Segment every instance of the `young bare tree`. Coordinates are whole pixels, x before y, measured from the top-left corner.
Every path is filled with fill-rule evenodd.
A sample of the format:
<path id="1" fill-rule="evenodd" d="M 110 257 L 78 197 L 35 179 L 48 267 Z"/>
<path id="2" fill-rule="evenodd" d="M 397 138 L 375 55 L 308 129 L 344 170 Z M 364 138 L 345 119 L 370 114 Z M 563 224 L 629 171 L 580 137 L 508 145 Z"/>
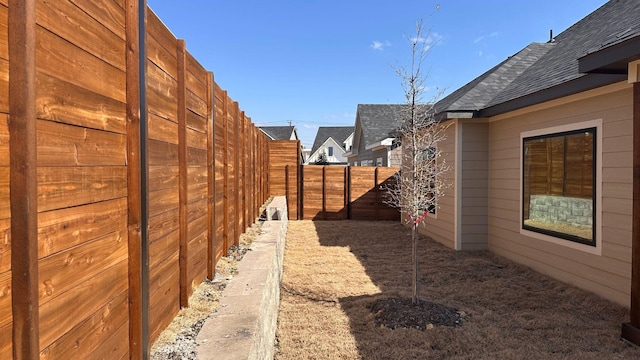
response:
<path id="1" fill-rule="evenodd" d="M 418 244 L 419 238 L 418 227 L 421 222 L 436 211 L 439 201 L 450 186 L 445 176 L 449 169 L 438 144 L 446 139 L 447 124 L 436 121 L 434 114 L 434 106 L 437 95 L 430 102 L 424 101 L 425 91 L 425 82 L 429 74 L 424 71 L 423 64 L 432 45 L 423 32 L 423 25 L 421 20 L 417 22 L 415 36 L 409 39 L 411 47 L 411 64 L 396 69 L 397 76 L 401 77 L 406 103 L 402 109 L 400 126 L 397 130 L 397 137 L 401 139 L 402 153 L 401 171 L 396 175 L 395 184 L 388 187 L 388 204 L 401 210 L 404 223 L 412 227 L 412 304 L 418 304 Z"/>

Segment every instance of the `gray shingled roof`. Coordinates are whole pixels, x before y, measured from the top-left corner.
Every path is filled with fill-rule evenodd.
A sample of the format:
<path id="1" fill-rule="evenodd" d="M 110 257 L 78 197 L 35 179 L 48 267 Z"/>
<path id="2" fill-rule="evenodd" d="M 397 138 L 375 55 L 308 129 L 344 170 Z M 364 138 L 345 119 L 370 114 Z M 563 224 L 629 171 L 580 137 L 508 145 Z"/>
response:
<path id="1" fill-rule="evenodd" d="M 510 57 L 454 92 L 437 103 L 435 107 L 436 112 L 440 113 L 444 111 L 478 111 L 486 106 L 530 66 L 543 56 L 553 47 L 553 43 L 532 43 L 519 52 Z"/>
<path id="2" fill-rule="evenodd" d="M 347 126 L 343 127 L 319 127 L 313 144 L 312 149 L 310 154 L 314 154 L 321 145 L 330 137 L 343 147 L 344 151 L 344 141 L 352 134 L 354 130 L 354 126 Z"/>
<path id="3" fill-rule="evenodd" d="M 638 0 L 611 0 L 598 9 L 555 37 L 551 43 L 532 43 L 519 52 L 446 97 L 436 104 L 437 113 L 460 111 L 476 112 L 490 107 L 507 103 L 520 98 L 547 90 L 583 77 L 599 75 L 581 74 L 578 69 L 578 59 L 592 51 L 610 44 L 623 35 L 627 38 L 640 35 L 640 8 Z M 621 77 L 609 76 L 605 78 L 600 75 L 600 79 L 591 86 L 619 81 Z"/>
<path id="4" fill-rule="evenodd" d="M 264 126 L 259 128 L 274 140 L 289 140 L 291 137 L 291 135 L 295 128 L 294 126 Z"/>
<path id="5" fill-rule="evenodd" d="M 578 58 L 586 55 L 589 51 L 611 42 L 613 37 L 626 30 L 636 34 L 640 34 L 640 5 L 638 0 L 611 0 L 598 9 L 555 37 L 554 46 L 548 53 L 532 65 L 488 105 L 491 106 L 555 86 L 588 75 L 579 73 L 578 68 Z"/>
<path id="6" fill-rule="evenodd" d="M 403 104 L 359 104 L 357 107 L 357 117 L 360 121 L 363 134 L 363 138 L 359 140 L 366 145 L 372 144 L 389 137 L 389 134 L 398 128 L 402 121 L 402 109 L 407 106 Z"/>

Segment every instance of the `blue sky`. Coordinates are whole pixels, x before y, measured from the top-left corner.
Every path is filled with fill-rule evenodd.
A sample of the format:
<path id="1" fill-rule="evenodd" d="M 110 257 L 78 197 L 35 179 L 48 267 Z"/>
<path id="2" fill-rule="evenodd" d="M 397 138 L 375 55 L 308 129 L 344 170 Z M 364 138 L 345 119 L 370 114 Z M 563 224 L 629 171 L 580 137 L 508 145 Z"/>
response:
<path id="1" fill-rule="evenodd" d="M 433 45 L 425 65 L 431 69 L 427 80 L 428 96 L 450 93 L 532 42 L 547 42 L 552 28 L 555 36 L 606 2 L 602 0 L 453 0 L 434 1 L 400 0 L 269 0 L 147 0 L 148 4 L 178 38 L 186 40 L 187 48 L 205 68 L 213 72 L 216 80 L 258 126 L 295 125 L 304 146 L 311 148 L 318 126 L 354 126 L 357 103 L 403 103 L 401 82 L 392 69 L 411 60 L 407 37 L 413 34 L 416 21 L 422 17 Z"/>

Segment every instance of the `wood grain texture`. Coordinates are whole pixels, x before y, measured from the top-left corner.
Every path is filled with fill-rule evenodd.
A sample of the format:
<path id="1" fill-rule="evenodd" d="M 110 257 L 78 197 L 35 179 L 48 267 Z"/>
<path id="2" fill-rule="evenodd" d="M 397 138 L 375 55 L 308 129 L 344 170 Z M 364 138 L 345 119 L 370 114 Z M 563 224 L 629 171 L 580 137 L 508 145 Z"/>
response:
<path id="1" fill-rule="evenodd" d="M 6 167 L 0 167 L 0 218 L 10 218 L 11 215 L 10 210 L 10 189 L 9 185 L 10 181 L 10 168 L 5 166 Z"/>
<path id="2" fill-rule="evenodd" d="M 177 188 L 172 188 L 151 192 L 149 194 L 149 216 L 150 218 L 166 211 L 172 210 L 179 207 L 179 192 Z"/>
<path id="3" fill-rule="evenodd" d="M 150 243 L 165 236 L 174 231 L 178 229 L 178 210 L 179 209 L 175 208 L 152 217 L 150 217 L 149 222 L 149 239 Z"/>
<path id="4" fill-rule="evenodd" d="M 207 142 L 208 138 L 206 133 L 201 132 L 194 130 L 190 128 L 187 128 L 187 145 L 190 147 L 202 150 L 207 150 Z"/>
<path id="5" fill-rule="evenodd" d="M 12 332 L 13 324 L 9 322 L 8 324 L 0 327 L 0 358 L 5 359 L 12 359 Z"/>
<path id="6" fill-rule="evenodd" d="M 39 258 L 45 257 L 111 233 L 123 231 L 127 226 L 127 198 L 118 199 L 58 210 L 38 213 L 38 250 Z"/>
<path id="7" fill-rule="evenodd" d="M 149 191 L 155 191 L 167 189 L 176 188 L 179 186 L 178 182 L 179 170 L 177 164 L 174 166 L 149 166 Z"/>
<path id="8" fill-rule="evenodd" d="M 150 113 L 154 114 L 167 119 L 177 122 L 177 113 L 178 109 L 177 100 L 177 81 L 170 76 L 162 69 L 148 61 L 147 71 L 148 71 L 146 84 L 148 108 Z"/>
<path id="9" fill-rule="evenodd" d="M 125 260 L 99 273 L 94 277 L 63 293 L 40 306 L 40 348 L 44 349 L 50 345 L 62 335 L 73 329 L 128 288 L 128 280 L 127 261 Z"/>
<path id="10" fill-rule="evenodd" d="M 146 50 L 147 54 L 147 58 L 155 65 L 159 68 L 162 69 L 174 79 L 177 79 L 177 61 L 175 51 L 170 51 L 166 48 L 161 45 L 155 37 L 151 36 L 147 36 L 147 46 Z"/>
<path id="11" fill-rule="evenodd" d="M 186 93 L 186 103 L 187 109 L 202 117 L 206 117 L 206 112 L 207 110 L 206 106 L 206 102 L 204 99 L 197 96 L 191 91 L 189 89 Z"/>
<path id="12" fill-rule="evenodd" d="M 154 114 L 149 114 L 148 119 L 148 133 L 149 139 L 157 140 L 172 144 L 178 144 L 178 123 L 170 119 L 165 119 Z"/>
<path id="13" fill-rule="evenodd" d="M 94 277 L 105 269 L 113 266 L 127 259 L 127 242 L 125 231 L 118 231 L 100 238 L 87 242 L 41 259 L 38 264 L 39 270 L 39 283 L 40 305 L 44 304 L 63 293 Z"/>
<path id="14" fill-rule="evenodd" d="M 36 22 L 40 26 L 109 64 L 125 72 L 125 43 L 123 39 L 71 2 L 63 0 L 40 0 L 36 9 Z"/>
<path id="15" fill-rule="evenodd" d="M 8 60 L 2 59 L 0 57 L 0 113 L 9 113 L 9 64 Z"/>
<path id="16" fill-rule="evenodd" d="M 175 58 L 175 51 L 177 44 L 177 39 L 173 35 L 170 30 L 166 27 L 158 17 L 150 8 L 147 8 L 147 37 L 153 39 L 169 53 Z M 152 41 L 149 39 L 147 42 L 151 45 Z"/>
<path id="17" fill-rule="evenodd" d="M 11 268 L 11 223 L 10 219 L 0 219 L 0 274 L 10 270 Z"/>
<path id="18" fill-rule="evenodd" d="M 179 246 L 179 232 L 176 226 L 172 231 L 160 237 L 156 237 L 153 241 L 151 241 L 149 246 L 150 262 L 149 264 L 151 268 L 156 268 L 163 262 L 168 260 L 178 252 Z"/>
<path id="19" fill-rule="evenodd" d="M 0 7 L 0 59 L 9 60 L 8 39 L 8 7 L 3 3 Z"/>
<path id="20" fill-rule="evenodd" d="M 188 111 L 187 114 L 187 126 L 189 129 L 197 131 L 202 133 L 206 133 L 207 131 L 207 118 L 190 111 Z"/>
<path id="21" fill-rule="evenodd" d="M 202 99 L 206 102 L 207 96 L 207 77 L 208 77 L 206 69 L 201 65 L 193 55 L 187 52 L 187 79 L 187 88 L 191 91 L 197 96 Z"/>
<path id="22" fill-rule="evenodd" d="M 118 295 L 80 324 L 62 336 L 48 347 L 42 350 L 40 357 L 41 360 L 49 360 L 66 358 L 71 359 L 84 359 L 92 357 L 97 358 L 120 358 L 110 349 L 104 349 L 104 344 L 109 343 L 111 338 L 115 337 L 117 342 L 125 344 L 124 348 L 128 348 L 128 333 L 119 329 L 128 327 L 128 295 L 126 291 Z"/>
<path id="23" fill-rule="evenodd" d="M 176 251 L 173 256 L 167 259 L 156 266 L 150 268 L 149 297 L 149 335 L 151 344 L 157 338 L 160 333 L 171 321 L 178 312 L 180 308 L 179 297 L 179 279 L 178 252 Z"/>
<path id="24" fill-rule="evenodd" d="M 60 166 L 126 166 L 126 140 L 125 135 L 73 126 L 44 120 L 38 120 L 37 125 L 38 155 L 38 165 L 51 167 Z"/>
<path id="25" fill-rule="evenodd" d="M 178 165 L 178 146 L 174 144 L 164 142 L 150 139 L 147 144 L 148 149 L 149 166 L 171 166 Z"/>
<path id="26" fill-rule="evenodd" d="M 0 328 L 8 324 L 12 321 L 12 285 L 11 287 L 12 271 L 6 271 L 0 274 Z"/>
<path id="27" fill-rule="evenodd" d="M 108 167 L 44 167 L 38 168 L 38 208 L 40 212 L 119 198 L 127 196 L 127 178 L 125 166 L 110 166 Z"/>
<path id="28" fill-rule="evenodd" d="M 79 86 L 39 72 L 36 76 L 36 85 L 38 89 L 36 100 L 36 112 L 38 118 L 90 128 L 124 134 L 126 127 L 125 116 L 127 107 L 124 103 L 94 92 L 89 91 Z"/>
<path id="29" fill-rule="evenodd" d="M 124 103 L 126 99 L 126 89 L 125 72 L 112 66 L 59 37 L 38 26 L 36 40 L 36 57 L 37 71 L 58 78 L 88 90 Z"/>
<path id="30" fill-rule="evenodd" d="M 101 24 L 119 37 L 124 40 L 126 40 L 124 0 L 119 0 L 115 1 L 111 0 L 69 0 Z"/>

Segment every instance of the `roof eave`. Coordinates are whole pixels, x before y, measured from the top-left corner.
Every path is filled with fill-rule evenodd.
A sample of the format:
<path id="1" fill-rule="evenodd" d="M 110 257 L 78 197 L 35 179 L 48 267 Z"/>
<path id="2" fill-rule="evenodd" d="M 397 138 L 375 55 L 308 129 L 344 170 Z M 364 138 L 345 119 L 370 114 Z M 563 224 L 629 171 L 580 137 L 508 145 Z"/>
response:
<path id="1" fill-rule="evenodd" d="M 606 47 L 597 51 L 592 52 L 578 59 L 579 67 L 579 72 L 584 73 L 613 74 L 626 74 L 627 70 L 627 63 L 640 59 L 640 36 L 636 36 L 617 44 Z"/>
<path id="2" fill-rule="evenodd" d="M 622 81 L 626 81 L 627 77 L 623 74 L 589 74 L 544 90 L 539 91 L 483 109 L 478 113 L 479 117 L 490 117 L 516 110 L 537 104 L 567 96 Z"/>
<path id="3" fill-rule="evenodd" d="M 473 118 L 478 117 L 478 110 L 456 110 L 454 111 L 449 111 L 441 112 L 435 115 L 435 120 L 439 122 L 442 121 L 453 119 L 469 118 Z"/>

